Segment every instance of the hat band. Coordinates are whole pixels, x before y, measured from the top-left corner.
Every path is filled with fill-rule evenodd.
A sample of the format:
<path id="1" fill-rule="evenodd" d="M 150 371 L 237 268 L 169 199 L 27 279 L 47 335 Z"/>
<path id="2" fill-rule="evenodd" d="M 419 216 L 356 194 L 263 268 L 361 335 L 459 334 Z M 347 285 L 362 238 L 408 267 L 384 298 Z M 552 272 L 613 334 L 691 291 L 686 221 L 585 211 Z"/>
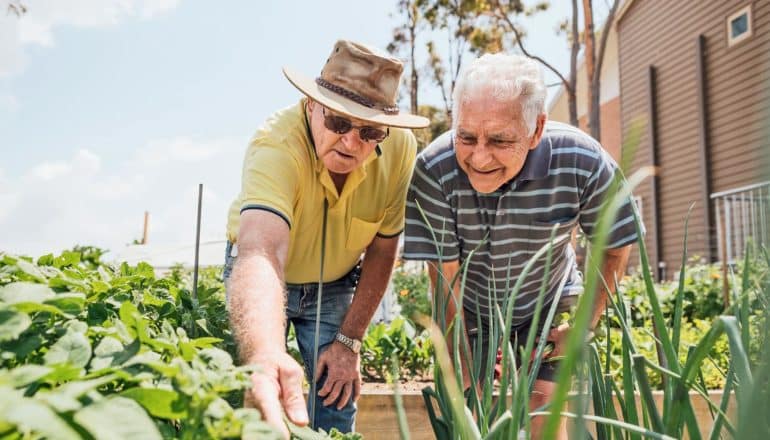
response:
<path id="1" fill-rule="evenodd" d="M 318 76 L 315 81 L 320 86 L 324 88 L 349 99 L 359 104 L 369 108 L 376 108 L 381 110 L 388 115 L 394 115 L 399 113 L 398 107 L 392 106 L 378 106 L 371 100 L 354 92 L 329 82 Z"/>

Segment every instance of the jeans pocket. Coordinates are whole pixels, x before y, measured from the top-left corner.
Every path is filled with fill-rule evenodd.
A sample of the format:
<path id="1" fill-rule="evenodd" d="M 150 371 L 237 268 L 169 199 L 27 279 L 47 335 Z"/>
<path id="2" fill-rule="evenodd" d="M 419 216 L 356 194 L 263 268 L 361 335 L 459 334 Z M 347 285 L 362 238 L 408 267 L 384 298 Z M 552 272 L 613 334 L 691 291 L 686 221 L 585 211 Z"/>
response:
<path id="1" fill-rule="evenodd" d="M 303 299 L 304 289 L 300 287 L 287 287 L 286 313 L 289 318 L 292 318 L 300 315 L 302 308 L 302 303 Z"/>

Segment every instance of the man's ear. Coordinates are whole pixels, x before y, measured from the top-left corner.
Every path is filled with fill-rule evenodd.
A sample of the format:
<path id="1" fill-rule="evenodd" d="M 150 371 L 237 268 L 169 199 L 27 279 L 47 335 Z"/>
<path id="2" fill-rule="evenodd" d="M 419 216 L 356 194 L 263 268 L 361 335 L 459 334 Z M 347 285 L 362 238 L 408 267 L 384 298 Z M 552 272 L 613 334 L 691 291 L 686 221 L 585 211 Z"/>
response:
<path id="1" fill-rule="evenodd" d="M 541 113 L 537 116 L 536 123 L 536 127 L 532 137 L 531 138 L 531 144 L 529 147 L 530 150 L 534 149 L 539 143 L 543 135 L 544 131 L 545 124 L 547 119 L 546 113 Z"/>

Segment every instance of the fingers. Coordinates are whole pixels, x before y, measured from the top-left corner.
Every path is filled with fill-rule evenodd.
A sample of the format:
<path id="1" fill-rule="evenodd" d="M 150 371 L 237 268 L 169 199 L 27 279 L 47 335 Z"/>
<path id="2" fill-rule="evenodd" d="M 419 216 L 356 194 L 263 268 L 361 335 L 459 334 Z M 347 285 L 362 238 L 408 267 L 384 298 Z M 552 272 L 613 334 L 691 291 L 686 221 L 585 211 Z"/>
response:
<path id="1" fill-rule="evenodd" d="M 281 406 L 278 397 L 278 387 L 276 383 L 260 373 L 256 373 L 252 375 L 252 385 L 251 393 L 254 402 L 260 411 L 265 421 L 279 431 L 283 438 L 289 439 L 289 433 L 282 418 Z"/>
<path id="2" fill-rule="evenodd" d="M 337 409 L 342 410 L 347 404 L 353 392 L 353 383 L 345 383 L 342 388 L 342 393 L 340 397 L 337 402 Z"/>
<path id="3" fill-rule="evenodd" d="M 318 358 L 318 362 L 317 366 L 315 370 L 314 379 L 316 382 L 319 381 L 322 375 L 327 367 L 326 354 L 326 352 L 324 352 L 320 354 Z"/>
<path id="4" fill-rule="evenodd" d="M 346 406 L 350 400 L 356 401 L 360 395 L 361 389 L 360 381 L 356 380 L 351 382 L 339 381 L 332 382 L 327 380 L 326 384 L 318 394 L 319 397 L 326 397 L 322 402 L 324 406 L 330 406 L 337 402 L 336 408 L 340 410 Z"/>
<path id="5" fill-rule="evenodd" d="M 303 426 L 307 424 L 309 420 L 302 389 L 303 379 L 303 373 L 301 368 L 295 363 L 287 368 L 281 368 L 279 371 L 279 381 L 281 389 L 281 396 L 284 409 L 289 419 L 294 423 L 298 425 Z"/>
<path id="6" fill-rule="evenodd" d="M 326 397 L 323 402 L 324 406 L 329 406 L 333 404 L 340 396 L 342 389 L 346 382 L 342 381 L 337 381 L 332 384 L 331 390 Z M 327 379 L 327 383 L 324 387 L 325 389 L 328 384 L 328 380 Z"/>
<path id="7" fill-rule="evenodd" d="M 290 435 L 283 418 L 284 411 L 291 422 L 301 426 L 307 425 L 309 417 L 305 408 L 302 387 L 303 370 L 291 357 L 284 353 L 262 355 L 254 360 L 255 365 L 260 365 L 261 369 L 251 375 L 252 387 L 247 396 L 246 404 L 253 404 L 260 410 L 265 421 L 276 429 L 284 439 L 289 439 Z"/>
<path id="8" fill-rule="evenodd" d="M 362 385 L 360 377 L 358 379 L 353 382 L 353 401 L 356 402 L 360 396 L 362 387 Z"/>
<path id="9" fill-rule="evenodd" d="M 324 397 L 328 395 L 332 390 L 332 388 L 336 380 L 335 380 L 328 377 L 327 378 L 322 388 L 317 393 L 319 397 Z"/>
<path id="10" fill-rule="evenodd" d="M 323 406 L 330 406 L 335 404 L 340 409 L 346 406 L 351 400 L 355 401 L 359 397 L 361 390 L 360 361 L 357 355 L 350 351 L 344 346 L 333 344 L 319 356 L 318 366 L 314 375 L 318 381 L 325 375 L 326 377 L 323 385 L 316 395 L 323 399 Z"/>

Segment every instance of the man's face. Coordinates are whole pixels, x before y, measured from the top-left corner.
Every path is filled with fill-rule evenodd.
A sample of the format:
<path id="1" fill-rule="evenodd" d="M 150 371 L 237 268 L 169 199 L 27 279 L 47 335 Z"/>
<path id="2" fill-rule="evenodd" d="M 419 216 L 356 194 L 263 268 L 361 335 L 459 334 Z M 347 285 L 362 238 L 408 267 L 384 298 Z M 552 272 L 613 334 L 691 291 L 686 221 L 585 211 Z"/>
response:
<path id="1" fill-rule="evenodd" d="M 324 122 L 325 117 L 332 116 L 340 116 L 316 102 L 309 100 L 308 105 L 310 116 L 310 124 L 317 155 L 323 162 L 326 168 L 332 173 L 346 175 L 362 165 L 368 156 L 373 152 L 377 145 L 377 141 L 362 141 L 359 129 L 352 129 L 344 134 L 338 134 L 327 128 Z M 345 118 L 350 120 L 355 127 L 365 126 L 379 128 L 386 131 L 386 128 L 352 118 Z"/>
<path id="2" fill-rule="evenodd" d="M 492 193 L 518 174 L 524 165 L 528 152 L 536 147 L 542 134 L 542 127 L 545 121 L 545 114 L 540 115 L 537 120 L 538 126 L 533 135 L 529 136 L 518 99 L 501 102 L 483 93 L 477 93 L 471 99 L 459 105 L 455 133 L 455 147 L 457 160 L 461 169 L 467 174 L 471 184 L 476 191 L 483 193 Z"/>

